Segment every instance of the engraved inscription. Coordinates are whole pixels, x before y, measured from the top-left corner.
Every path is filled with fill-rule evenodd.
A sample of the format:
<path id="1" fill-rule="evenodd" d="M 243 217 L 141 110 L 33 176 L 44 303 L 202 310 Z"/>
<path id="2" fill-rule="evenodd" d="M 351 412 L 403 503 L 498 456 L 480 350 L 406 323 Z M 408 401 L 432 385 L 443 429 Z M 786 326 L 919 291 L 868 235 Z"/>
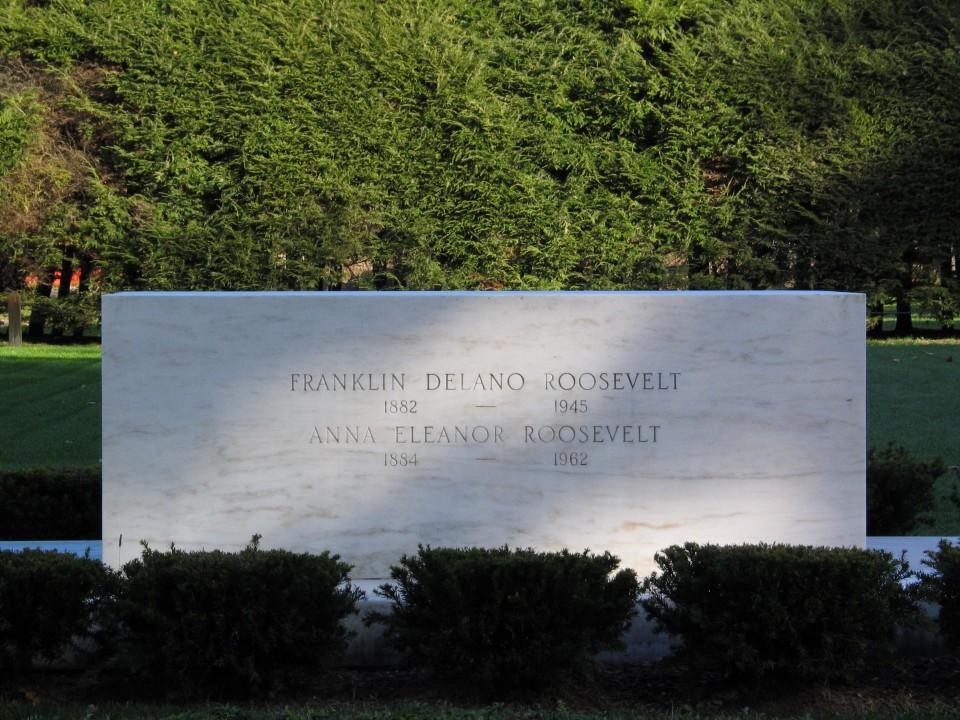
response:
<path id="1" fill-rule="evenodd" d="M 542 457 L 542 462 L 558 468 L 586 468 L 603 458 L 569 448 L 589 446 L 599 449 L 611 445 L 646 447 L 661 444 L 665 429 L 656 419 L 656 404 L 644 403 L 643 416 L 611 417 L 604 401 L 617 396 L 681 391 L 681 370 L 551 370 L 536 374 L 511 369 L 482 372 L 434 371 L 419 373 L 407 371 L 356 371 L 331 370 L 289 372 L 289 392 L 338 393 L 403 392 L 403 396 L 380 400 L 383 417 L 414 420 L 406 424 L 360 425 L 345 417 L 314 425 L 307 441 L 312 445 L 391 445 L 382 455 L 385 468 L 415 468 L 427 457 L 404 451 L 404 447 L 483 446 L 510 449 L 565 446 L 569 449 L 551 451 Z M 478 423 L 431 417 L 430 396 L 436 393 L 462 393 L 465 399 L 464 412 L 481 409 L 489 413 L 489 422 Z M 525 395 L 530 396 L 530 423 L 506 425 L 496 422 L 498 404 Z M 506 455 L 482 457 L 485 462 L 497 461 Z M 366 407 L 356 406 L 358 417 L 362 415 Z M 590 398 L 568 393 L 591 393 Z M 322 400 L 317 407 L 323 412 Z"/>

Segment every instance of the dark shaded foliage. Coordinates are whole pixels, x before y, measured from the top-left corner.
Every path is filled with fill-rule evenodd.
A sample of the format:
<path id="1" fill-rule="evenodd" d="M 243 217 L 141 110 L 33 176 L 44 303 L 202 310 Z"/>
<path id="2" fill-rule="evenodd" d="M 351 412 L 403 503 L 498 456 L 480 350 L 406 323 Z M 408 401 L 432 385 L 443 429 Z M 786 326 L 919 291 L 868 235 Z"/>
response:
<path id="1" fill-rule="evenodd" d="M 564 674 L 584 666 L 599 649 L 616 647 L 635 609 L 639 584 L 633 570 L 621 570 L 611 577 L 620 563 L 614 556 L 585 553 L 543 553 L 520 549 L 462 549 L 421 547 L 416 556 L 406 556 L 390 571 L 395 584 L 382 585 L 378 593 L 393 603 L 393 613 L 374 615 L 373 619 L 386 625 L 388 637 L 410 661 L 489 689 L 524 688 L 559 681 Z"/>
<path id="2" fill-rule="evenodd" d="M 924 564 L 934 572 L 922 574 L 923 591 L 926 597 L 939 605 L 938 621 L 942 637 L 948 648 L 955 654 L 960 650 L 960 548 L 946 540 L 941 540 L 937 551 L 928 551 Z"/>
<path id="3" fill-rule="evenodd" d="M 103 611 L 114 599 L 119 587 L 119 577 L 98 561 L 65 553 L 35 550 L 24 550 L 20 552 L 0 551 L 0 669 L 2 678 L 31 670 L 33 659 L 55 660 L 78 639 L 95 637 Z"/>
<path id="4" fill-rule="evenodd" d="M 682 641 L 678 652 L 694 667 L 733 680 L 773 679 L 794 682 L 850 677 L 865 666 L 890 654 L 896 626 L 913 621 L 917 615 L 916 603 L 900 583 L 908 574 L 906 563 L 885 553 L 853 549 L 774 545 L 725 546 L 688 544 L 666 548 L 655 556 L 660 569 L 644 581 L 642 603 L 649 617 L 663 630 Z"/>
<path id="5" fill-rule="evenodd" d="M 0 540 L 95 540 L 101 538 L 101 471 L 99 467 L 77 469 L 40 469 L 0 472 L 0 505 L 3 509 L 0 515 Z"/>
<path id="6" fill-rule="evenodd" d="M 138 675 L 148 689 L 183 696 L 249 696 L 262 694 L 302 679 L 303 675 L 323 668 L 342 652 L 348 637 L 341 620 L 353 612 L 362 594 L 348 583 L 349 566 L 332 554 L 297 554 L 281 550 L 259 550 L 255 541 L 242 552 L 186 552 L 172 548 L 168 553 L 145 548 L 142 557 L 123 566 L 124 584 L 110 620 L 118 636 L 119 669 Z"/>
<path id="7" fill-rule="evenodd" d="M 946 465 L 940 457 L 929 461 L 916 460 L 905 448 L 891 445 L 880 451 L 870 448 L 867 460 L 867 535 L 905 535 L 910 533 L 924 514 L 932 511 L 934 504 L 934 488 L 937 478 L 946 472 Z"/>

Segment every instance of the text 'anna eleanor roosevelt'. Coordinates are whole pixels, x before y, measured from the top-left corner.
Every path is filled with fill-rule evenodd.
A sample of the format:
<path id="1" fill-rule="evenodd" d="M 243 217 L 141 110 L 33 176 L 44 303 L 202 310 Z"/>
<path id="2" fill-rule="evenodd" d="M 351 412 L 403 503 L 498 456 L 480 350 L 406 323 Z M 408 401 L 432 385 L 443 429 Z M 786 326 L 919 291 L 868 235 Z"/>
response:
<path id="1" fill-rule="evenodd" d="M 290 373 L 290 392 L 396 392 L 412 389 L 424 389 L 428 391 L 520 391 L 531 384 L 521 372 L 471 373 L 429 372 L 422 375 L 422 384 L 407 382 L 416 379 L 405 373 L 362 372 L 356 373 L 305 373 Z M 544 372 L 536 383 L 540 389 L 548 391 L 630 391 L 677 390 L 681 373 L 661 371 L 622 371 L 566 372 Z"/>
<path id="2" fill-rule="evenodd" d="M 394 426 L 385 431 L 385 437 L 371 426 L 315 426 L 309 443 L 332 444 L 376 444 L 379 440 L 399 444 L 443 444 L 478 445 L 503 443 L 510 439 L 520 439 L 523 444 L 581 444 L 586 443 L 595 444 L 616 443 L 620 444 L 657 443 L 661 425 L 611 425 L 607 424 L 581 425 L 526 425 L 513 437 L 500 425 L 457 425 Z"/>

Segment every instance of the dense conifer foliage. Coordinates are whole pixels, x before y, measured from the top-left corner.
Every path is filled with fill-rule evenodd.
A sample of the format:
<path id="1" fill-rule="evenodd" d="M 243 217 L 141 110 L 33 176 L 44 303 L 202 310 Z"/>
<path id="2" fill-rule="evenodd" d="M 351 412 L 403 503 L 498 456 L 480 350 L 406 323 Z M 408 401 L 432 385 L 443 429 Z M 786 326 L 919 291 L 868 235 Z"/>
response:
<path id="1" fill-rule="evenodd" d="M 81 291 L 100 288 L 471 288 L 641 288 L 782 287 L 866 290 L 874 297 L 917 301 L 947 319 L 956 303 L 956 228 L 960 163 L 960 11 L 949 0 L 601 0 L 377 2 L 373 0 L 207 1 L 56 0 L 46 3 L 6 0 L 0 10 L 0 284 L 49 294 L 53 271 L 81 272 Z"/>

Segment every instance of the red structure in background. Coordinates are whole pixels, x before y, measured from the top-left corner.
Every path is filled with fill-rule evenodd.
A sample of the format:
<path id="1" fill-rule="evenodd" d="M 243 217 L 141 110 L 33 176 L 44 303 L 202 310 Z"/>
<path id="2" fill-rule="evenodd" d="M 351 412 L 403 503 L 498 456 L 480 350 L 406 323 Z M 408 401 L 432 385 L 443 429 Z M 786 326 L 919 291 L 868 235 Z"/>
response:
<path id="1" fill-rule="evenodd" d="M 78 267 L 73 269 L 69 282 L 68 291 L 76 291 L 79 287 L 81 275 L 81 269 Z M 58 295 L 61 284 L 61 271 L 54 272 L 53 287 L 57 289 Z"/>
<path id="2" fill-rule="evenodd" d="M 37 294 L 37 298 L 66 298 L 86 294 L 88 290 L 98 288 L 96 281 L 102 273 L 101 268 L 90 268 L 91 262 L 84 261 L 75 266 L 72 261 L 64 261 L 60 269 L 53 269 L 49 275 L 41 276 L 36 274 L 28 275 L 25 279 L 25 287 Z M 79 304 L 72 307 L 63 306 L 63 312 L 59 312 L 59 308 L 36 302 L 31 309 L 27 335 L 33 339 L 41 338 L 48 334 L 58 339 L 70 336 L 74 338 L 83 338 L 86 322 L 83 309 Z"/>
<path id="3" fill-rule="evenodd" d="M 80 267 L 77 267 L 72 270 L 69 287 L 71 292 L 77 291 L 81 281 L 82 271 Z M 59 296 L 62 271 L 58 269 L 54 271 L 53 278 L 51 286 L 56 291 L 50 294 L 52 297 Z M 38 285 L 40 281 L 39 277 L 35 275 L 30 275 L 25 278 L 25 285 L 31 289 L 35 289 Z M 100 269 L 96 268 L 90 274 L 88 280 L 97 277 L 100 273 Z"/>

